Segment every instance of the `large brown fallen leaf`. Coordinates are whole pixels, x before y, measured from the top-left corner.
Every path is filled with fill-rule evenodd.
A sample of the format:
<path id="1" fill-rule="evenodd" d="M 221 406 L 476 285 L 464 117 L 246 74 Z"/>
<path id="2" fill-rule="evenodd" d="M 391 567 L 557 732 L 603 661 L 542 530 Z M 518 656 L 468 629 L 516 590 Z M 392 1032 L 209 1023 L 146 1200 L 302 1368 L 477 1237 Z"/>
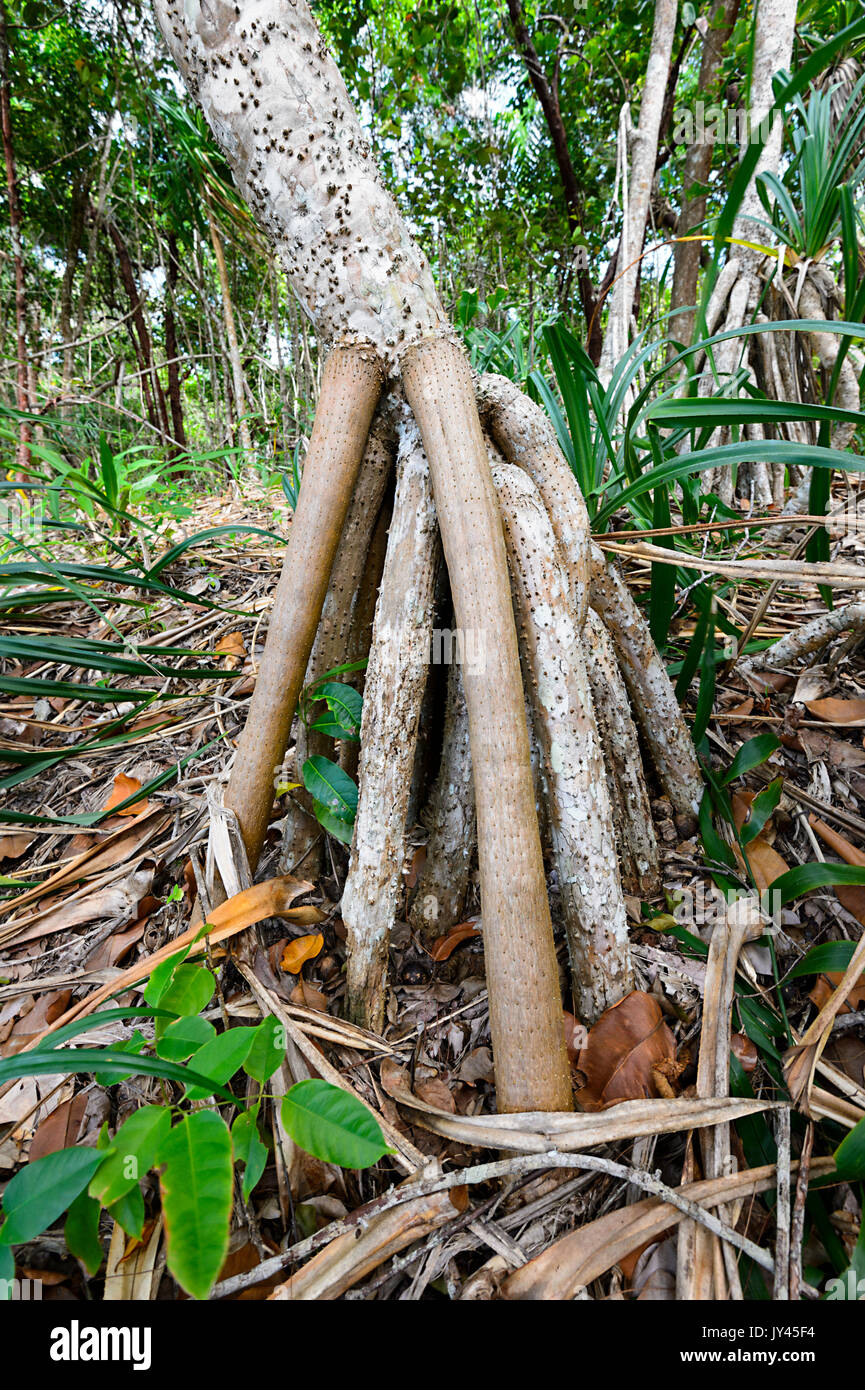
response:
<path id="1" fill-rule="evenodd" d="M 852 726 L 865 726 L 865 699 L 846 699 L 829 697 L 804 702 L 808 710 L 817 718 L 827 722 Z"/>
<path id="2" fill-rule="evenodd" d="M 436 939 L 429 953 L 432 959 L 438 962 L 446 961 L 462 941 L 482 935 L 477 926 L 472 922 L 464 922 L 455 926 L 444 935 Z"/>
<path id="3" fill-rule="evenodd" d="M 128 776 L 119 772 L 115 777 L 112 791 L 102 811 L 111 811 L 141 789 L 142 784 L 140 779 Z M 137 816 L 143 814 L 150 808 L 146 799 L 142 799 L 120 810 L 116 814 L 122 816 Z"/>
<path id="4" fill-rule="evenodd" d="M 76 1019 L 88 1016 L 106 999 L 148 978 L 156 966 L 188 945 L 190 958 L 203 953 L 207 948 L 229 938 L 269 917 L 287 915 L 295 898 L 314 891 L 311 883 L 286 875 L 265 881 L 235 895 L 210 913 L 207 936 L 196 940 L 201 930 L 200 925 L 193 926 L 155 952 L 144 958 L 76 1004 L 29 1044 L 27 1051 L 46 1036 Z"/>
<path id="5" fill-rule="evenodd" d="M 642 991 L 635 991 L 605 1011 L 590 1030 L 586 1044 L 576 1058 L 576 1068 L 585 1076 L 585 1083 L 576 1094 L 577 1103 L 584 1111 L 591 1112 L 603 1110 L 622 1101 L 653 1097 L 659 1094 L 654 1071 L 664 1064 L 675 1060 L 675 1042 L 666 1024 L 658 1000 Z"/>
<path id="6" fill-rule="evenodd" d="M 35 837 L 28 832 L 13 832 L 0 834 L 0 862 L 7 860 L 13 860 L 21 857 L 33 842 Z"/>

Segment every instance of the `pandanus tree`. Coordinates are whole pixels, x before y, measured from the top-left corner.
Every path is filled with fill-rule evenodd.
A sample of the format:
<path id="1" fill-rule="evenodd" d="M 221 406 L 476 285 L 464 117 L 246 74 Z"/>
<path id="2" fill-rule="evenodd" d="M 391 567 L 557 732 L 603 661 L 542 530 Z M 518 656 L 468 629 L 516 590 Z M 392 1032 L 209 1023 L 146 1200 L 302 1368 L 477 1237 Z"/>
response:
<path id="1" fill-rule="evenodd" d="M 170 51 L 231 165 L 237 184 L 274 246 L 328 356 L 299 496 L 257 682 L 224 799 L 239 821 L 250 863 L 255 868 L 271 814 L 275 769 L 282 763 L 306 674 L 358 652 L 339 651 L 363 597 L 386 476 L 395 461 L 395 493 L 370 648 L 361 733 L 359 804 L 342 910 L 349 937 L 348 1005 L 358 1019 L 381 1026 L 389 925 L 394 920 L 404 856 L 406 814 L 428 663 L 441 548 L 457 627 L 471 656 L 451 678 L 442 762 L 431 800 L 446 814 L 448 787 L 466 790 L 451 832 L 431 837 L 457 874 L 463 871 L 475 822 L 498 1106 L 505 1111 L 571 1109 L 572 1098 L 562 1024 L 562 1003 L 541 840 L 531 744 L 540 750 L 542 808 L 548 818 L 570 949 L 576 1001 L 587 1023 L 632 987 L 621 877 L 645 886 L 658 871 L 632 709 L 675 810 L 692 815 L 701 789 L 695 754 L 664 668 L 626 586 L 591 543 L 585 503 L 542 412 L 501 377 L 476 380 L 445 314 L 427 262 L 378 176 L 365 136 L 305 0 L 154 0 Z M 449 880 L 450 871 L 430 864 L 430 880 Z M 465 770 L 470 757 L 474 814 Z"/>

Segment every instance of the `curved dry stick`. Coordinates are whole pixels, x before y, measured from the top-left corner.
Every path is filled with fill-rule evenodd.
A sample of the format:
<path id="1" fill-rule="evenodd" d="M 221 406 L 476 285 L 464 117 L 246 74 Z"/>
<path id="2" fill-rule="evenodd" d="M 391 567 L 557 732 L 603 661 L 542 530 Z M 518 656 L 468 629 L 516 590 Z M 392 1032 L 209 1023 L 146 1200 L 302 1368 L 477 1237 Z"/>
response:
<path id="1" fill-rule="evenodd" d="M 841 633 L 848 631 L 860 632 L 865 630 L 865 602 L 854 602 L 840 609 L 825 612 L 787 635 L 772 646 L 750 657 L 739 665 L 741 670 L 767 669 L 789 666 L 798 659 L 819 650 Z"/>
<path id="2" fill-rule="evenodd" d="M 382 501 L 393 459 L 395 440 L 393 429 L 386 417 L 379 412 L 370 431 L 353 494 L 335 557 L 319 625 L 305 678 L 307 686 L 329 671 L 351 659 L 348 653 L 354 599 L 360 584 L 374 526 Z M 320 871 L 321 828 L 314 818 L 308 793 L 298 791 L 288 803 L 281 862 L 298 867 L 302 864 L 306 873 L 315 879 Z M 303 766 L 308 757 L 328 754 L 331 745 L 329 738 L 298 721 L 295 760 L 297 780 L 302 780 Z M 319 852 L 312 857 L 313 845 L 319 846 Z"/>
<path id="3" fill-rule="evenodd" d="M 627 693 L 616 659 L 611 638 L 597 614 L 590 609 L 587 616 L 583 645 L 595 713 L 602 745 L 620 862 L 622 885 L 625 892 L 641 898 L 649 898 L 660 892 L 661 883 L 659 856 L 634 722 L 631 716 Z"/>
<path id="4" fill-rule="evenodd" d="M 252 869 L 256 865 L 265 835 L 274 792 L 274 777 L 283 758 L 321 612 L 334 559 L 382 385 L 382 368 L 376 353 L 364 348 L 333 348 L 323 370 L 320 398 L 285 560 L 275 594 L 266 644 L 244 730 L 240 738 L 224 803 L 237 814 Z"/>
<path id="5" fill-rule="evenodd" d="M 421 706 L 426 683 L 433 616 L 433 595 L 438 556 L 437 527 L 427 462 L 414 421 L 404 423 L 397 461 L 398 480 L 381 592 L 377 607 L 362 717 L 360 764 L 360 793 L 349 871 L 342 900 L 342 914 L 348 934 L 347 1009 L 350 1019 L 380 1034 L 384 1025 L 385 985 L 389 940 L 399 901 L 405 849 L 405 824 Z"/>
<path id="6" fill-rule="evenodd" d="M 692 740 L 667 673 L 644 619 L 623 580 L 613 565 L 608 565 L 600 547 L 592 544 L 590 602 L 611 635 L 634 712 L 651 753 L 662 786 L 677 814 L 696 815 L 702 797 L 703 785 Z"/>
<path id="7" fill-rule="evenodd" d="M 407 351 L 403 358 L 403 382 L 427 452 L 458 627 L 483 659 L 464 668 L 477 811 L 480 879 L 498 1106 L 503 1112 L 522 1109 L 569 1110 L 573 1104 L 564 1038 L 558 972 L 532 781 L 519 658 L 502 528 L 474 394 L 471 370 L 462 350 L 449 338 L 429 337 Z"/>
<path id="8" fill-rule="evenodd" d="M 436 776 L 421 820 L 430 827 L 426 856 L 409 916 L 410 921 L 427 945 L 462 919 L 467 894 L 472 854 L 475 843 L 475 813 L 468 717 L 460 662 L 453 662 L 448 674 L 441 758 Z"/>
<path id="9" fill-rule="evenodd" d="M 545 504 L 568 576 L 578 629 L 582 629 L 588 605 L 590 525 L 586 504 L 575 478 L 562 453 L 552 425 L 545 412 L 506 378 L 495 374 L 485 374 L 481 380 L 480 399 L 482 417 L 496 444 L 508 462 L 520 466 L 531 477 Z"/>
<path id="10" fill-rule="evenodd" d="M 633 975 L 610 801 L 586 666 L 570 599 L 568 582 L 544 503 L 528 474 L 503 461 L 492 468 L 504 524 L 526 681 L 532 701 L 534 724 L 543 754 L 552 840 L 570 954 L 574 1000 L 579 1019 L 589 1025 L 633 988 Z"/>

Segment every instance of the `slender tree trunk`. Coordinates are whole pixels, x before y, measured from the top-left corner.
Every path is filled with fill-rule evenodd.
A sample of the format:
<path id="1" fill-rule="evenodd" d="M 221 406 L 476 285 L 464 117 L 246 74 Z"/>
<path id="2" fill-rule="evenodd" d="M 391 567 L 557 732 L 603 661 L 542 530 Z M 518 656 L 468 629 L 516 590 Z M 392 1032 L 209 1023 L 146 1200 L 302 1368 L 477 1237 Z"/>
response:
<path id="1" fill-rule="evenodd" d="M 31 407 L 28 370 L 27 337 L 27 308 L 23 251 L 21 236 L 21 214 L 11 116 L 11 83 L 9 69 L 9 53 L 5 4 L 0 2 L 0 113 L 9 209 L 10 231 L 14 266 L 17 361 L 17 387 L 16 398 L 18 410 L 27 413 Z M 28 446 L 31 436 L 29 423 L 22 420 L 19 427 L 19 443 L 16 461 L 19 469 L 28 467 L 30 456 Z"/>
<path id="2" fill-rule="evenodd" d="M 677 13 L 677 0 L 656 0 L 654 8 L 654 26 L 628 182 L 628 200 L 623 212 L 623 225 L 618 261 L 618 275 L 609 298 L 608 318 L 601 359 L 600 374 L 603 381 L 608 381 L 615 365 L 626 350 L 630 334 L 631 311 L 638 277 L 638 259 L 642 249 L 650 203 Z"/>
<path id="3" fill-rule="evenodd" d="M 687 150 L 683 176 L 683 194 L 677 234 L 680 239 L 692 234 L 705 221 L 707 202 L 707 184 L 712 164 L 713 144 L 702 125 Z M 674 274 L 671 292 L 671 312 L 682 310 L 670 321 L 669 332 L 688 346 L 692 340 L 701 248 L 701 242 L 678 240 L 674 250 Z M 734 27 L 741 0 L 717 0 L 704 35 L 700 70 L 697 87 L 700 97 L 708 100 L 716 90 L 725 48 Z"/>
<path id="4" fill-rule="evenodd" d="M 142 301 L 138 288 L 130 255 L 122 234 L 113 219 L 107 218 L 105 225 L 114 247 L 121 278 L 132 311 L 129 323 L 130 334 L 136 354 L 139 369 L 142 395 L 148 419 L 167 442 L 171 436 L 163 389 L 156 370 L 149 331 Z"/>
<path id="5" fill-rule="evenodd" d="M 168 398 L 171 415 L 172 434 L 176 444 L 185 449 L 187 445 L 182 405 L 180 377 L 180 358 L 176 324 L 176 291 L 178 271 L 178 251 L 176 237 L 170 233 L 167 242 L 167 283 L 164 316 L 165 347 L 167 362 Z"/>
<path id="6" fill-rule="evenodd" d="M 206 207 L 210 237 L 216 263 L 222 302 L 227 343 L 231 367 L 235 401 L 235 411 L 239 441 L 244 453 L 244 463 L 249 464 L 252 459 L 252 443 L 248 423 L 246 419 L 246 390 L 236 328 L 233 305 L 222 243 L 210 203 L 206 199 Z"/>
<path id="7" fill-rule="evenodd" d="M 63 401 L 68 395 L 74 371 L 74 360 L 75 354 L 72 325 L 74 284 L 78 266 L 78 258 L 83 240 L 89 197 L 89 189 L 92 177 L 89 172 L 84 180 L 76 183 L 73 190 L 72 211 L 67 246 L 66 262 L 60 293 L 60 308 L 58 330 L 63 353 L 62 364 L 61 409 L 63 414 Z"/>
<path id="8" fill-rule="evenodd" d="M 517 45 L 547 124 L 564 193 L 571 243 L 568 253 L 574 254 L 573 241 L 582 224 L 582 202 L 578 183 L 571 156 L 557 89 L 548 80 L 528 28 L 520 0 L 508 0 L 508 9 Z M 587 350 L 593 362 L 597 365 L 602 347 L 600 320 L 595 312 L 597 300 L 588 270 L 585 266 L 577 265 L 577 282 L 581 305 L 588 331 Z"/>

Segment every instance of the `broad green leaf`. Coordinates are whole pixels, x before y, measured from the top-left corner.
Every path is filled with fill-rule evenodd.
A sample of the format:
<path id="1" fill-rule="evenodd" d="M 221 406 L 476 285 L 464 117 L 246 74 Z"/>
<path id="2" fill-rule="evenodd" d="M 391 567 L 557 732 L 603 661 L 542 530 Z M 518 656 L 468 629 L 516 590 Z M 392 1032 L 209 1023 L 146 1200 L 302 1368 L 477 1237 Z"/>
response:
<path id="1" fill-rule="evenodd" d="M 200 1014 L 206 1007 L 215 993 L 215 980 L 213 974 L 203 965 L 181 964 L 175 971 L 170 981 L 159 995 L 158 1001 L 162 1009 L 184 1017 Z M 156 1035 L 158 1039 L 165 1030 L 165 1022 L 161 1018 L 156 1020 Z"/>
<path id="2" fill-rule="evenodd" d="M 740 840 L 743 845 L 749 844 L 757 837 L 780 802 L 784 778 L 778 777 L 760 791 L 754 798 L 751 804 L 749 818 L 740 831 Z"/>
<path id="3" fill-rule="evenodd" d="M 159 1003 L 163 994 L 170 985 L 176 972 L 188 955 L 192 945 L 187 946 L 165 960 L 155 967 L 142 991 L 143 997 L 147 1003 L 155 1006 Z"/>
<path id="4" fill-rule="evenodd" d="M 243 1064 L 243 1069 L 254 1079 L 264 1084 L 272 1076 L 285 1057 L 286 1045 L 285 1027 L 275 1017 L 267 1017 L 254 1030 L 254 1036 L 251 1048 Z"/>
<path id="5" fill-rule="evenodd" d="M 168 1268 L 181 1287 L 195 1299 L 206 1299 L 227 1254 L 233 1195 L 233 1172 L 231 1135 L 224 1121 L 215 1111 L 205 1110 L 190 1114 L 174 1126 L 163 1143 L 159 1158 L 163 1165 L 160 1182 L 166 1236 Z"/>
<path id="6" fill-rule="evenodd" d="M 843 1140 L 836 1150 L 834 1156 L 838 1172 L 848 1181 L 865 1179 L 865 1120 L 861 1120 Z"/>
<path id="7" fill-rule="evenodd" d="M 183 1062 L 216 1036 L 216 1028 L 209 1021 L 197 1016 L 180 1018 L 168 1024 L 161 1038 L 157 1041 L 156 1050 L 159 1056 L 175 1062 Z"/>
<path id="8" fill-rule="evenodd" d="M 318 821 L 327 832 L 346 845 L 350 845 L 353 837 L 353 823 L 348 821 L 333 813 L 324 805 L 313 796 L 313 811 Z"/>
<path id="9" fill-rule="evenodd" d="M 104 1205 L 109 1206 L 126 1194 L 153 1166 L 160 1146 L 170 1127 L 171 1117 L 169 1109 L 164 1106 L 143 1106 L 129 1117 L 116 1132 L 112 1145 L 112 1152 L 90 1181 L 89 1194 Z"/>
<path id="10" fill-rule="evenodd" d="M 228 1029 L 205 1044 L 195 1056 L 196 1070 L 205 1076 L 213 1078 L 214 1083 L 224 1083 L 240 1069 L 249 1054 L 257 1029 L 253 1027 L 245 1026 Z M 187 1098 L 192 1099 L 204 1099 L 214 1093 L 214 1085 L 194 1083 L 187 1086 Z"/>
<path id="11" fill-rule="evenodd" d="M 16 1244 L 33 1239 L 53 1224 L 86 1186 L 93 1173 L 104 1161 L 105 1154 L 94 1149 L 78 1147 L 59 1150 L 27 1164 L 8 1183 L 3 1194 L 2 1209 L 7 1218 L 0 1232 L 0 1244 Z"/>
<path id="12" fill-rule="evenodd" d="M 825 972 L 845 972 L 856 948 L 856 943 L 848 941 L 834 941 L 822 943 L 811 948 L 803 958 L 790 972 L 787 978 L 793 979 Z"/>
<path id="13" fill-rule="evenodd" d="M 337 764 L 322 755 L 315 755 L 304 762 L 302 776 L 306 790 L 332 814 L 343 821 L 352 822 L 356 814 L 358 801 L 358 788 L 349 775 Z"/>
<path id="14" fill-rule="evenodd" d="M 12 1294 L 11 1282 L 14 1278 L 15 1262 L 14 1254 L 9 1246 L 2 1244 L 2 1228 L 0 1228 L 0 1301 L 10 1301 Z"/>
<path id="15" fill-rule="evenodd" d="M 295 1084 L 284 1096 L 281 1107 L 282 1123 L 295 1142 L 307 1152 L 323 1160 L 348 1168 L 366 1168 L 377 1162 L 389 1150 L 379 1125 L 372 1113 L 353 1095 L 322 1080 L 312 1079 Z"/>
<path id="16" fill-rule="evenodd" d="M 142 1191 L 140 1185 L 136 1183 L 126 1194 L 108 1208 L 109 1213 L 128 1236 L 139 1240 L 143 1231 L 145 1216 L 145 1209 Z"/>
<path id="17" fill-rule="evenodd" d="M 778 896 L 774 899 L 781 907 L 814 889 L 829 886 L 865 886 L 865 867 L 814 862 L 800 865 L 775 879 L 771 886 L 771 893 Z"/>
<path id="18" fill-rule="evenodd" d="M 69 1208 L 64 1230 L 64 1238 L 70 1253 L 82 1262 L 90 1275 L 95 1276 L 101 1265 L 104 1253 L 99 1238 L 99 1220 L 101 1208 L 100 1203 L 85 1192 L 80 1192 Z"/>
<path id="19" fill-rule="evenodd" d="M 9 1080 L 16 1080 L 23 1076 L 90 1073 L 106 1078 L 106 1085 L 128 1077 L 130 1064 L 128 1055 L 114 1048 L 98 1049 L 59 1049 L 42 1053 L 38 1048 L 0 1061 L 0 1085 Z M 134 1073 L 159 1077 L 186 1085 L 191 1084 L 210 1087 L 205 1094 L 217 1094 L 222 1099 L 238 1106 L 239 1100 L 220 1084 L 215 1084 L 206 1076 L 191 1068 L 159 1058 L 141 1056 L 135 1058 Z"/>
<path id="20" fill-rule="evenodd" d="M 268 1151 L 259 1134 L 255 1112 L 247 1111 L 237 1117 L 231 1129 L 234 1155 L 234 1160 L 244 1165 L 242 1188 L 243 1197 L 246 1202 L 262 1175 L 267 1163 Z"/>
<path id="21" fill-rule="evenodd" d="M 781 746 L 780 741 L 774 734 L 763 734 L 747 740 L 738 750 L 727 771 L 721 779 L 722 785 L 726 785 L 764 762 Z"/>
<path id="22" fill-rule="evenodd" d="M 136 1056 L 140 1055 L 148 1044 L 148 1041 L 140 1031 L 136 1029 L 130 1038 L 115 1043 L 113 1050 L 116 1054 L 127 1053 Z M 94 1077 L 99 1085 L 106 1087 L 128 1079 L 135 1073 L 132 1069 L 120 1074 L 110 1070 L 106 1072 L 94 1071 Z"/>

